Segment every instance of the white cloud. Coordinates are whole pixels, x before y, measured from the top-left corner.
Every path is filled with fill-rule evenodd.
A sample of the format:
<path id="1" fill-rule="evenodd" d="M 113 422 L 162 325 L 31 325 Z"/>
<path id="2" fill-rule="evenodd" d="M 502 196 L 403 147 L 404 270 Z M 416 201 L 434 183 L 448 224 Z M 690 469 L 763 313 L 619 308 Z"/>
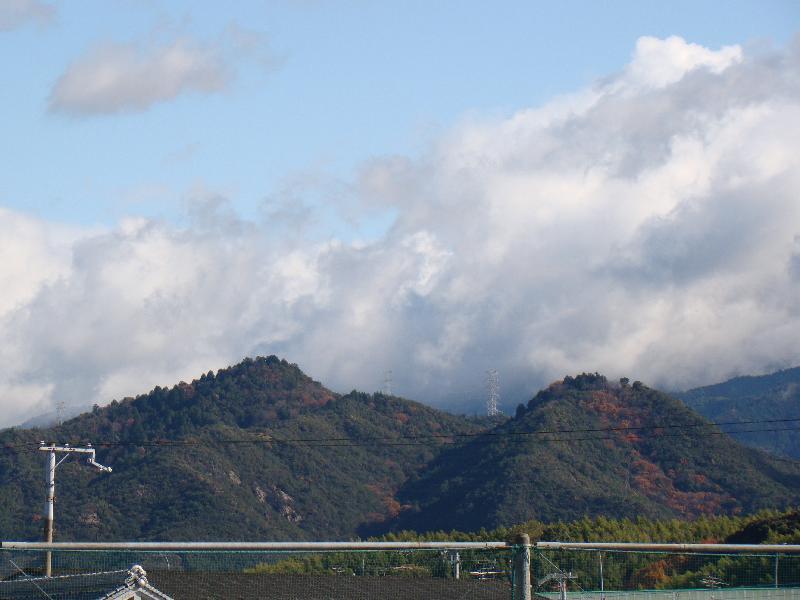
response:
<path id="1" fill-rule="evenodd" d="M 49 106 L 51 111 L 82 115 L 145 110 L 155 103 L 173 99 L 182 93 L 211 93 L 223 89 L 231 76 L 229 69 L 213 49 L 196 45 L 186 40 L 182 39 L 153 50 L 145 51 L 128 44 L 108 44 L 95 48 L 70 66 L 55 84 L 50 97 Z"/>
<path id="2" fill-rule="evenodd" d="M 18 412 L 5 412 L 8 424 L 21 414 L 22 401 L 102 402 L 187 378 L 256 353 L 281 354 L 335 389 L 378 389 L 388 368 L 400 393 L 430 401 L 461 395 L 480 399 L 485 369 L 499 368 L 507 410 L 553 378 L 587 369 L 673 387 L 709 383 L 734 375 L 800 363 L 800 159 L 795 147 L 800 135 L 800 46 L 752 57 L 737 48 L 712 51 L 672 38 L 640 42 L 631 66 L 589 90 L 496 121 L 467 123 L 452 131 L 420 159 L 398 157 L 372 160 L 352 186 L 370 211 L 391 210 L 398 218 L 384 238 L 367 244 L 303 240 L 303 227 L 287 227 L 282 211 L 265 211 L 265 222 L 243 222 L 216 196 L 190 210 L 191 225 L 184 229 L 141 219 L 128 219 L 113 230 L 59 236 L 57 228 L 7 212 L 2 220 L 13 240 L 0 248 L 11 259 L 0 261 L 0 278 L 8 292 L 0 309 L 0 380 Z M 644 52 L 655 79 L 644 85 L 636 65 Z"/>
<path id="3" fill-rule="evenodd" d="M 738 46 L 727 46 L 715 51 L 696 44 L 688 43 L 678 36 L 672 36 L 664 40 L 652 37 L 641 37 L 637 42 L 633 59 L 627 69 L 623 81 L 627 84 L 656 87 L 660 88 L 678 81 L 689 72 L 698 69 L 705 69 L 715 74 L 721 73 L 732 65 L 742 61 L 742 49 Z"/>
<path id="4" fill-rule="evenodd" d="M 108 43 L 96 46 L 72 63 L 53 85 L 49 100 L 49 111 L 82 116 L 143 111 L 157 103 L 172 100 L 183 94 L 211 94 L 225 89 L 235 77 L 235 62 L 250 57 L 265 65 L 271 61 L 264 36 L 232 25 L 215 43 L 201 43 L 186 36 L 164 43 L 145 46 L 133 43 Z"/>
<path id="5" fill-rule="evenodd" d="M 53 20 L 56 14 L 55 8 L 51 5 L 37 0 L 0 0 L 0 31 L 12 30 L 30 23 L 35 23 L 39 25 L 47 25 Z"/>

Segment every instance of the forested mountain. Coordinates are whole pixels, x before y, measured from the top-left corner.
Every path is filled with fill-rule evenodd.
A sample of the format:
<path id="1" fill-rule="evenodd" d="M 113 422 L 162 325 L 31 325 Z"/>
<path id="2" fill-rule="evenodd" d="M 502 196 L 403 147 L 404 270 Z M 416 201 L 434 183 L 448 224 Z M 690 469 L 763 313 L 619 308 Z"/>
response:
<path id="1" fill-rule="evenodd" d="M 56 479 L 56 535 L 59 540 L 255 539 L 341 539 L 409 528 L 421 531 L 457 528 L 467 530 L 519 523 L 534 518 L 550 521 L 596 515 L 617 516 L 683 517 L 781 507 L 800 501 L 800 467 L 794 461 L 778 461 L 729 439 L 675 399 L 640 385 L 612 385 L 599 375 L 570 376 L 542 391 L 512 419 L 488 420 L 451 415 L 411 401 L 380 394 L 334 394 L 285 361 L 272 357 L 248 360 L 192 381 L 100 407 L 52 429 L 11 429 L 0 432 L 0 539 L 37 539 L 41 533 L 44 453 L 37 451 L 38 440 L 78 444 L 95 443 L 99 461 L 115 468 L 111 474 L 97 473 L 72 457 L 58 467 Z"/>
<path id="2" fill-rule="evenodd" d="M 761 376 L 750 376 L 738 377 L 719 384 L 694 389 L 677 394 L 687 405 L 707 418 L 716 422 L 746 421 L 772 419 L 800 419 L 800 367 Z M 776 424 L 768 429 L 786 428 L 784 431 L 760 431 L 731 434 L 738 440 L 748 445 L 793 458 L 800 458 L 800 438 L 796 429 L 800 426 L 800 420 Z M 765 428 L 754 426 L 750 429 Z"/>
<path id="3" fill-rule="evenodd" d="M 41 529 L 40 515 L 44 497 L 43 473 L 44 453 L 32 450 L 31 440 L 42 439 L 76 443 L 94 442 L 99 447 L 98 460 L 115 468 L 112 474 L 99 474 L 70 458 L 56 470 L 56 529 L 58 539 L 298 539 L 349 538 L 363 522 L 376 522 L 393 517 L 401 508 L 394 498 L 396 488 L 430 462 L 448 435 L 475 432 L 487 425 L 479 420 L 453 416 L 413 402 L 392 397 L 355 393 L 338 396 L 310 379 L 295 366 L 271 357 L 252 360 L 168 389 L 160 387 L 145 395 L 117 402 L 71 420 L 52 430 L 7 430 L 0 434 L 0 444 L 8 446 L 0 459 L 0 538 L 37 538 Z M 354 445 L 347 440 L 362 440 L 364 445 Z M 279 440 L 309 440 L 288 443 Z"/>
<path id="4" fill-rule="evenodd" d="M 742 446 L 675 399 L 638 383 L 611 384 L 601 375 L 585 374 L 565 379 L 538 393 L 527 405 L 519 407 L 515 418 L 464 444 L 441 453 L 420 477 L 409 481 L 398 493 L 399 500 L 414 507 L 400 514 L 390 527 L 415 530 L 446 529 L 471 530 L 533 519 L 548 521 L 593 516 L 666 518 L 755 511 L 760 508 L 788 506 L 800 501 L 800 471 L 796 462 L 777 460 L 762 452 Z M 534 436 L 525 432 L 553 432 Z"/>

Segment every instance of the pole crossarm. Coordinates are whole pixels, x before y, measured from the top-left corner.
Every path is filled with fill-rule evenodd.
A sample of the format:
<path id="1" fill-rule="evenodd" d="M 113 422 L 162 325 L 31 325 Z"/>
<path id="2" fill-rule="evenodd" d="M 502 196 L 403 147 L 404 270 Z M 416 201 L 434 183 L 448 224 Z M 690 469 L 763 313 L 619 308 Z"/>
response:
<path id="1" fill-rule="evenodd" d="M 57 445 L 53 444 L 49 445 L 42 444 L 39 448 L 40 451 L 54 453 L 64 453 L 66 456 L 58 464 L 67 458 L 71 454 L 83 454 L 88 455 L 87 463 L 100 471 L 107 472 L 112 472 L 112 468 L 107 466 L 102 465 L 96 462 L 96 449 L 91 447 L 76 447 L 68 445 Z"/>
<path id="2" fill-rule="evenodd" d="M 61 452 L 78 453 L 95 454 L 95 448 L 89 448 L 66 446 L 48 445 L 44 445 L 39 447 L 39 451 L 48 451 Z"/>

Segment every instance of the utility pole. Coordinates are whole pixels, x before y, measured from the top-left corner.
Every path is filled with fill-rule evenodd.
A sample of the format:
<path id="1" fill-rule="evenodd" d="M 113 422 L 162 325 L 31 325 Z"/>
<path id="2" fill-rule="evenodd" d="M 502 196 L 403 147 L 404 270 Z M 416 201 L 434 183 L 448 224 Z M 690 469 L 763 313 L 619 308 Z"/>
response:
<path id="1" fill-rule="evenodd" d="M 458 551 L 453 551 L 450 556 L 453 567 L 453 571 L 454 579 L 459 580 L 460 578 L 461 563 L 460 554 Z"/>
<path id="2" fill-rule="evenodd" d="M 529 534 L 523 533 L 518 535 L 515 541 L 515 555 L 513 561 L 514 577 L 513 579 L 514 583 L 513 594 L 514 600 L 532 600 L 531 571 L 531 546 Z"/>
<path id="3" fill-rule="evenodd" d="M 578 578 L 571 572 L 565 572 L 558 569 L 556 573 L 551 573 L 542 578 L 537 581 L 537 585 L 541 587 L 541 586 L 550 581 L 556 581 L 559 587 L 559 596 L 560 600 L 567 600 L 567 585 L 569 580 L 573 580 Z"/>
<path id="4" fill-rule="evenodd" d="M 603 553 L 599 551 L 599 558 L 600 578 L 600 582 L 601 600 L 605 600 L 604 586 L 603 565 Z"/>
<path id="5" fill-rule="evenodd" d="M 103 472 L 111 472 L 112 468 L 97 463 L 95 459 L 96 453 L 90 444 L 86 447 L 74 447 L 67 445 L 58 446 L 54 444 L 46 445 L 42 440 L 39 450 L 48 453 L 48 457 L 45 477 L 47 489 L 47 496 L 44 514 L 45 519 L 44 542 L 53 543 L 54 527 L 55 479 L 55 469 L 72 454 L 82 454 L 87 456 L 87 464 Z M 52 576 L 52 556 L 51 551 L 47 551 L 46 556 L 45 572 L 47 577 Z M 65 455 L 60 461 L 56 462 L 56 453 L 61 453 Z"/>

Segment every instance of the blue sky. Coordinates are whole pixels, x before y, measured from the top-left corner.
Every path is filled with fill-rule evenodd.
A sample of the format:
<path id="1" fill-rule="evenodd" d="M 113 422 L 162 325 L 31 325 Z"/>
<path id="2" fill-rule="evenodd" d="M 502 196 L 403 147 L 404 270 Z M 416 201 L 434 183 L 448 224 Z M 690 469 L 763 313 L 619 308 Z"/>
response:
<path id="1" fill-rule="evenodd" d="M 391 369 L 395 393 L 464 411 L 481 407 L 486 370 L 498 369 L 505 413 L 557 378 L 587 370 L 676 390 L 800 364 L 800 80 L 800 3 L 795 1 L 725 2 L 331 2 L 320 0 L 237 2 L 0 0 L 0 425 L 18 423 L 63 401 L 75 410 L 185 380 L 255 355 L 278 354 L 337 391 L 378 390 Z"/>
<path id="2" fill-rule="evenodd" d="M 54 14 L 46 23 L 30 21 L 0 35 L 2 134 L 0 204 L 52 219 L 83 224 L 111 223 L 128 214 L 181 219 L 185 199 L 199 188 L 224 193 L 242 214 L 252 216 L 265 197 L 280 194 L 310 172 L 349 180 L 365 160 L 387 154 L 415 155 L 456 122 L 473 117 L 490 118 L 540 103 L 617 71 L 629 59 L 637 37 L 676 35 L 713 49 L 728 44 L 785 44 L 799 21 L 800 4 L 791 1 L 719 2 L 366 2 L 288 1 L 220 3 L 119 1 L 53 2 Z M 259 55 L 229 57 L 232 80 L 218 93 L 187 93 L 141 110 L 108 115 L 73 116 L 48 112 L 48 96 L 62 72 L 93 48 L 108 42 L 136 44 L 139 50 L 185 36 L 201 44 L 217 44 L 231 26 L 261 35 Z"/>

